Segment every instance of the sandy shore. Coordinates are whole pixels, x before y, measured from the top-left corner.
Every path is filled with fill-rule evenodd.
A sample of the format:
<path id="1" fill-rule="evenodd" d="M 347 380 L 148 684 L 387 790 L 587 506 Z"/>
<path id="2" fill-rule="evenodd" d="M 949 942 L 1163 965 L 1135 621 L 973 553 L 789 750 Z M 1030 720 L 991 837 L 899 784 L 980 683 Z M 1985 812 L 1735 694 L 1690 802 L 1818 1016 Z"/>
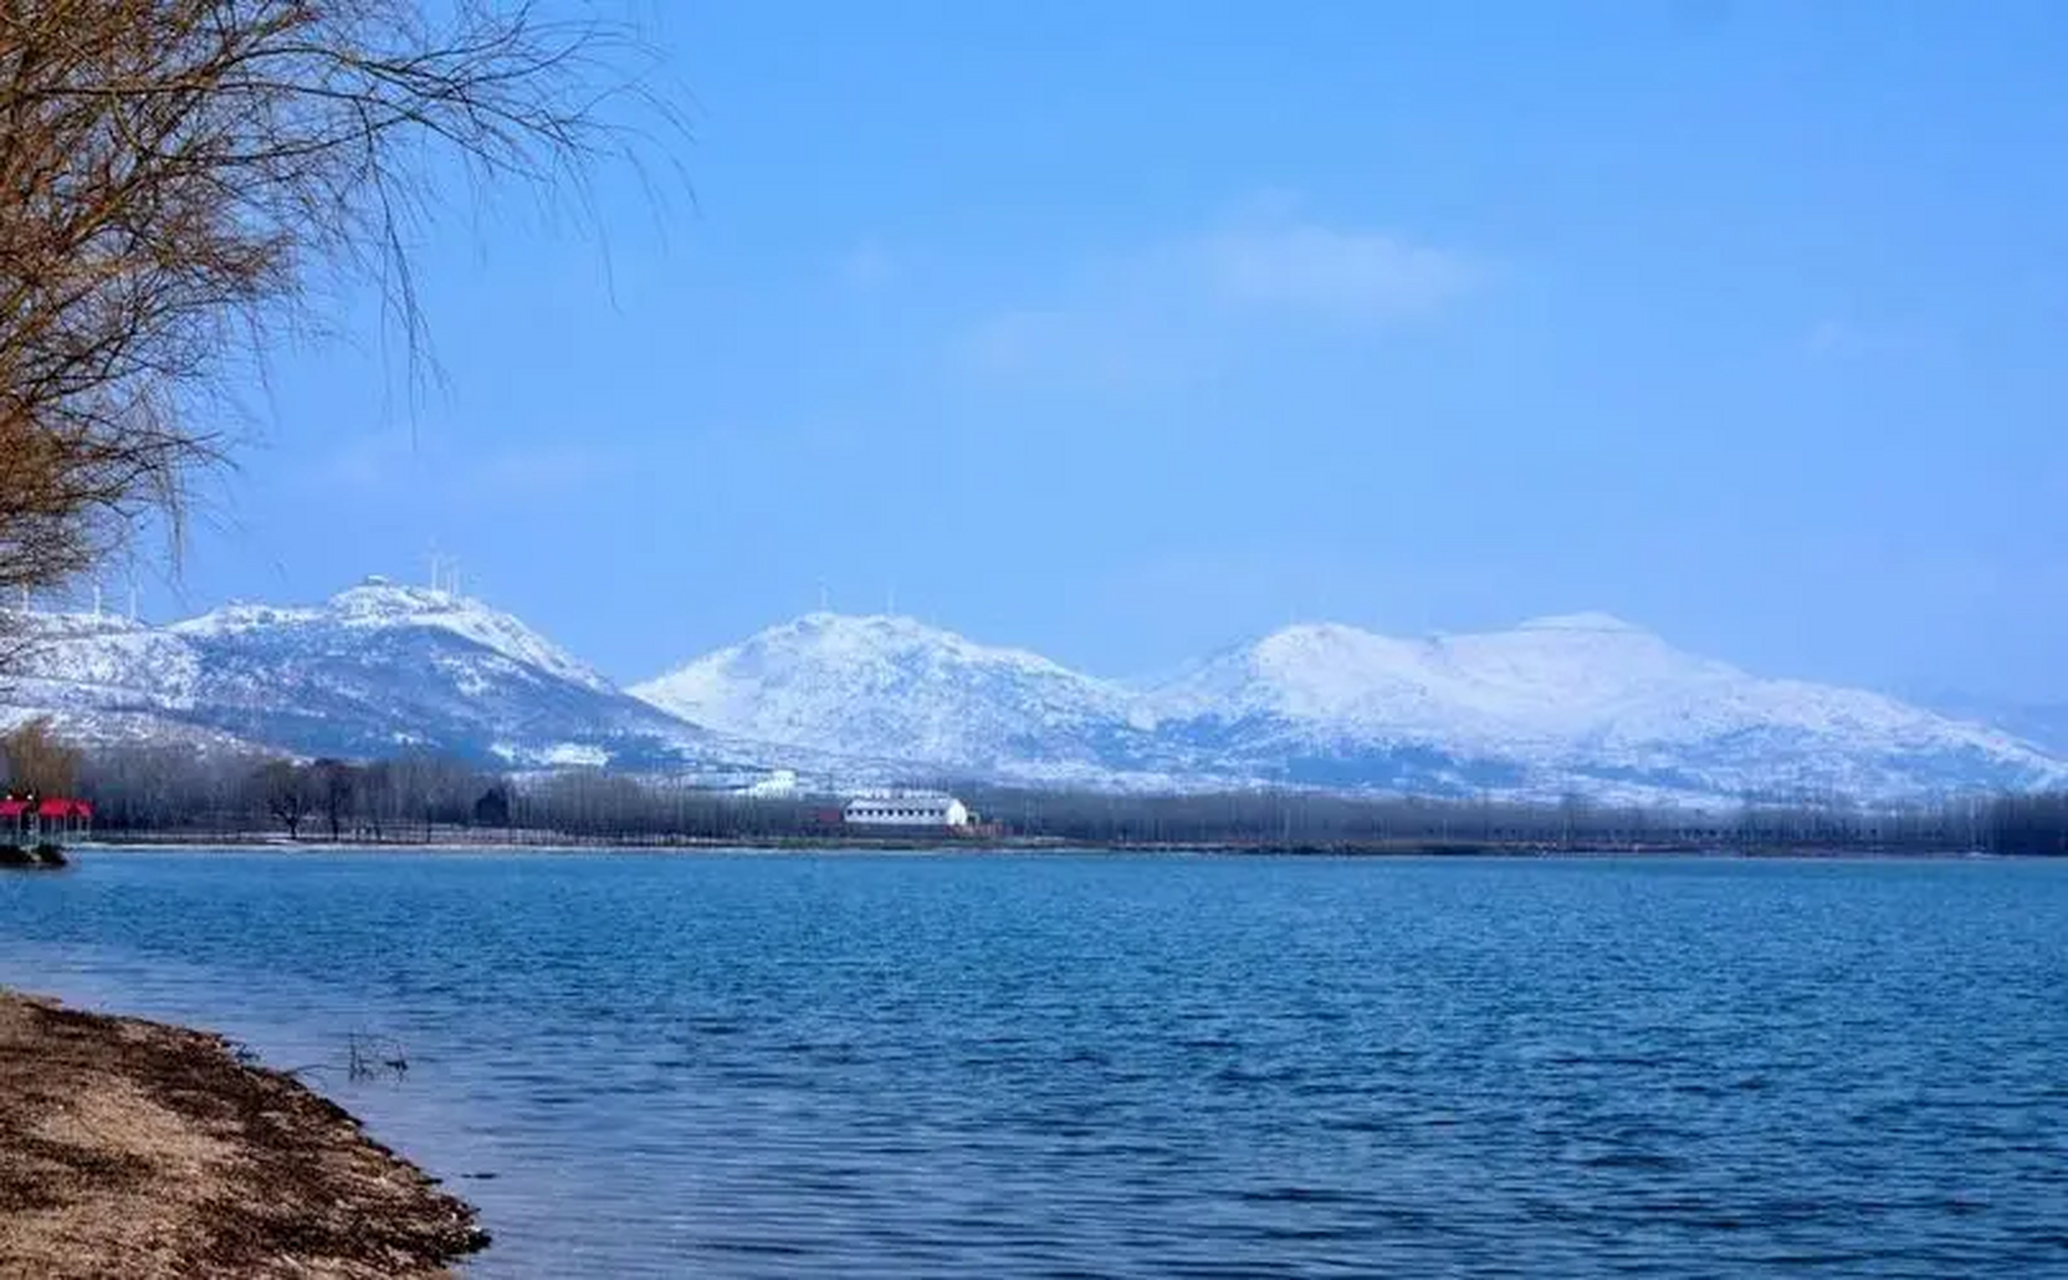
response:
<path id="1" fill-rule="evenodd" d="M 440 1190 L 425 1174 L 365 1135 L 353 1117 L 285 1074 L 241 1065 L 219 1036 L 168 1025 L 68 1010 L 50 1002 L 0 990 L 0 1275 L 51 1277 L 432 1277 L 486 1242 L 470 1206 Z"/>

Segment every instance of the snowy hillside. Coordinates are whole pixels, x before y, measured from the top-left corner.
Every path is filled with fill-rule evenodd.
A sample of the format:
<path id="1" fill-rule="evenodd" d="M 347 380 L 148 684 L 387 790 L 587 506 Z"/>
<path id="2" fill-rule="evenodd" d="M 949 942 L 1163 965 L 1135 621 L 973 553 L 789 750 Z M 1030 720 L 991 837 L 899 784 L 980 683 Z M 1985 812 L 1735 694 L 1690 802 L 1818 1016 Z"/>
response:
<path id="1" fill-rule="evenodd" d="M 1131 688 L 1082 674 L 1025 650 L 987 646 L 906 618 L 812 614 L 696 660 L 627 694 L 514 617 L 462 596 L 371 579 L 316 606 L 233 605 L 163 628 L 76 612 L 23 618 L 29 657 L 0 686 L 0 724 L 50 713 L 67 735 L 89 742 L 173 742 L 202 751 L 251 744 L 308 755 L 381 756 L 416 748 L 523 768 L 589 763 L 630 770 L 745 776 L 784 766 L 826 782 L 856 784 L 955 774 L 1073 785 L 1182 788 L 1269 783 L 1443 794 L 1556 795 L 1571 789 L 1611 798 L 1682 800 L 1820 794 L 1882 799 L 2068 783 L 2068 764 L 2015 736 L 1868 692 L 1760 677 L 1676 649 L 1654 634 L 1602 614 L 1543 618 L 1503 632 L 1401 641 L 1341 625 L 1296 625 L 1219 655 L 1151 688 Z"/>
<path id="2" fill-rule="evenodd" d="M 1510 631 L 1405 642 L 1331 624 L 1293 627 L 1218 658 L 1188 677 L 1146 695 L 1160 741 L 1291 781 L 1448 781 L 1456 788 L 1612 784 L 1721 795 L 1829 793 L 1879 797 L 2039 784 L 2063 778 L 2062 762 L 2002 732 L 1940 716 L 1870 692 L 1752 676 L 1726 664 L 1680 652 L 1652 633 L 1602 614 L 1535 619 Z"/>
<path id="3" fill-rule="evenodd" d="M 1555 794 L 1570 787 L 1600 794 L 1682 798 L 1820 794 L 1890 797 L 2047 784 L 2068 778 L 2061 761 L 1999 731 L 1933 714 L 1873 693 L 1760 677 L 1674 649 L 1657 636 L 1607 615 L 1585 614 L 1539 619 L 1505 632 L 1402 641 L 1339 625 L 1294 626 L 1217 657 L 1160 686 L 1134 692 L 1018 650 L 988 647 L 909 620 L 814 614 L 693 662 L 632 692 L 687 719 L 742 737 L 1021 778 L 1052 778 L 1099 770 L 1196 784 L 1210 779 L 1451 793 Z"/>
<path id="4" fill-rule="evenodd" d="M 599 693 L 614 693 L 608 681 L 512 616 L 489 608 L 480 602 L 445 591 L 391 583 L 384 578 L 373 577 L 332 597 L 325 605 L 313 608 L 283 608 L 265 605 L 231 605 L 170 627 L 174 633 L 207 641 L 240 641 L 296 633 L 311 635 L 324 630 L 365 635 L 395 629 L 446 631 L 524 667 L 534 668 L 555 679 Z"/>
<path id="5" fill-rule="evenodd" d="M 607 681 L 511 616 L 464 597 L 372 579 L 315 607 L 233 605 L 162 629 L 84 615 L 41 615 L 33 622 L 28 662 L 4 694 L 10 708 L 53 712 L 72 733 L 90 740 L 136 737 L 155 722 L 310 755 L 374 756 L 418 749 L 519 766 L 590 763 L 632 768 L 669 768 L 708 760 L 720 747 L 710 736 L 614 689 Z"/>
<path id="6" fill-rule="evenodd" d="M 1124 767 L 1144 736 L 1127 722 L 1132 708 L 1127 692 L 1023 650 L 988 647 L 905 618 L 845 616 L 817 612 L 723 649 L 631 690 L 636 696 L 689 721 L 738 737 L 801 746 L 832 753 L 950 766 L 988 772 L 1015 768 L 1045 772 Z"/>

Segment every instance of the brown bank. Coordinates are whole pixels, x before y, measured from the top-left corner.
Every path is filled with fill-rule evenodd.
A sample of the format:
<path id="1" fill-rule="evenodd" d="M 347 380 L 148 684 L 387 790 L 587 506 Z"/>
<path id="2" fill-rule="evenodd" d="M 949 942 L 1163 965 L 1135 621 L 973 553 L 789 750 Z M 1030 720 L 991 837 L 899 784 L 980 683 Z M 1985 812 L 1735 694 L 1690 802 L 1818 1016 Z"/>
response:
<path id="1" fill-rule="evenodd" d="M 0 1276 L 73 1277 L 433 1277 L 487 1241 L 470 1206 L 440 1190 L 429 1177 L 365 1135 L 356 1120 L 288 1075 L 240 1064 L 219 1036 L 142 1020 L 94 1015 L 0 989 Z"/>

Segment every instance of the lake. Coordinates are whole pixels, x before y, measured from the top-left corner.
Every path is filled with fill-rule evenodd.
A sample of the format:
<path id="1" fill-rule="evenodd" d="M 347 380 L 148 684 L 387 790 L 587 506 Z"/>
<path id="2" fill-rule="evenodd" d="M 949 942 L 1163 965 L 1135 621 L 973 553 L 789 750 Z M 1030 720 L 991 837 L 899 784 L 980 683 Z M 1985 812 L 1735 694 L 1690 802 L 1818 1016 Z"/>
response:
<path id="1" fill-rule="evenodd" d="M 0 982 L 84 1004 L 222 1029 L 308 1078 L 479 1207 L 497 1242 L 468 1273 L 500 1276 L 1463 1276 L 2068 1274 L 2068 862 L 1322 859 L 1170 856 L 136 853 L 82 850 L 69 873 L 0 876 Z M 398 1045 L 410 1065 L 403 1080 L 348 1080 L 342 1070 L 355 1034 Z"/>

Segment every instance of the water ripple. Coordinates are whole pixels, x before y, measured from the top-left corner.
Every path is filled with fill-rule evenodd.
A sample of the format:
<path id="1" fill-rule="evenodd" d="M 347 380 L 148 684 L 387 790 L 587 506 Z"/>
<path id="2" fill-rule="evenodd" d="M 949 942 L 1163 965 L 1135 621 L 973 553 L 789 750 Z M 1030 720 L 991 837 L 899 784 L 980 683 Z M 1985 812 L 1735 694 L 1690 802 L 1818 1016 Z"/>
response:
<path id="1" fill-rule="evenodd" d="M 283 1065 L 336 1063 L 348 1033 L 376 1033 L 406 1047 L 412 1069 L 401 1084 L 312 1077 L 481 1206 L 499 1243 L 469 1270 L 500 1276 L 1568 1276 L 2068 1274 L 2068 864 L 1589 863 L 960 857 L 105 855 L 62 877 L 0 879 L 0 982 L 222 1027 Z"/>

